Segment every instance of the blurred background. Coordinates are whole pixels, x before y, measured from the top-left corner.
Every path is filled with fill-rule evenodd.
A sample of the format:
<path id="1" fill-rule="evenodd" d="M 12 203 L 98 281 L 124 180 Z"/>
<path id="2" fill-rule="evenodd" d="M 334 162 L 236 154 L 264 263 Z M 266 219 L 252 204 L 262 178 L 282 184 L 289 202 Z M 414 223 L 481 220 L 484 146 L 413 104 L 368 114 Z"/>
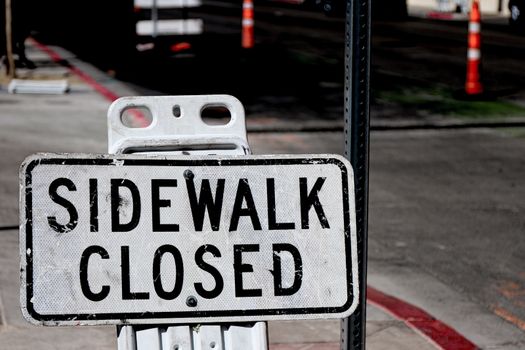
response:
<path id="1" fill-rule="evenodd" d="M 373 289 L 368 307 L 367 340 L 371 349 L 525 349 L 525 29 L 525 0 L 373 0 L 371 26 L 371 128 L 368 286 Z M 344 153 L 345 0 L 92 0 L 83 2 L 66 0 L 2 0 L 0 26 L 13 34 L 0 30 L 0 46 L 6 48 L 11 40 L 12 53 L 5 50 L 0 71 L 0 298 L 0 349 L 115 349 L 115 328 L 36 328 L 23 320 L 19 310 L 18 169 L 25 156 L 38 152 L 106 153 L 106 112 L 111 102 L 120 96 L 143 95 L 232 94 L 241 100 L 246 109 L 248 136 L 254 153 Z M 340 328 L 339 320 L 291 323 L 270 322 L 270 348 L 277 350 L 339 350 Z M 396 297 L 405 312 L 412 304 L 429 314 L 418 331 L 407 326 L 410 320 L 392 316 L 393 312 L 377 306 L 381 292 Z M 422 335 L 425 329 L 444 341 L 440 347 Z M 438 333 L 454 329 L 468 340 L 459 347 L 456 335 Z M 217 108 L 210 117 L 227 120 L 229 112 Z M 253 14 L 242 10 L 252 4 Z M 143 118 L 144 110 L 130 116 Z M 11 13 L 12 26 L 5 22 Z"/>
<path id="2" fill-rule="evenodd" d="M 264 112 L 266 116 L 339 120 L 342 116 L 344 32 L 344 0 L 257 0 L 255 6 L 255 46 L 248 50 L 241 48 L 242 1 L 174 0 L 157 0 L 155 9 L 153 0 L 92 1 L 83 3 L 59 0 L 43 1 L 20 0 L 30 18 L 33 37 L 46 43 L 63 46 L 117 78 L 136 85 L 145 94 L 230 93 L 242 99 L 250 115 Z M 421 120 L 438 117 L 467 118 L 500 118 L 523 114 L 524 75 L 523 64 L 525 45 L 523 0 L 483 0 L 480 5 L 483 16 L 481 77 L 486 93 L 481 101 L 465 102 L 464 95 L 467 61 L 467 22 L 471 4 L 468 0 L 377 0 L 373 2 L 372 51 L 372 118 L 417 118 Z"/>

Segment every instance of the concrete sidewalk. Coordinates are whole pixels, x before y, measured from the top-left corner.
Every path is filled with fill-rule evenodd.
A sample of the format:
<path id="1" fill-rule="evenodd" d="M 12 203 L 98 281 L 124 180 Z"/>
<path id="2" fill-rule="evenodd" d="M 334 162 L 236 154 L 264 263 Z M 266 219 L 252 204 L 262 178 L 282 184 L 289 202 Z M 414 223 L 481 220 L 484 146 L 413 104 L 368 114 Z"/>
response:
<path id="1" fill-rule="evenodd" d="M 37 347 L 42 350 L 49 349 L 116 349 L 115 327 L 42 328 L 30 325 L 22 319 L 19 306 L 18 232 L 15 228 L 18 222 L 18 167 L 25 157 L 35 152 L 69 152 L 106 153 L 106 112 L 110 102 L 83 79 L 70 70 L 59 65 L 33 45 L 28 45 L 28 55 L 40 68 L 33 72 L 23 72 L 31 76 L 67 77 L 71 83 L 71 92 L 66 95 L 8 95 L 4 88 L 0 93 L 0 151 L 3 156 L 0 160 L 0 229 L 0 308 L 0 348 L 11 349 L 25 349 Z M 391 294 L 409 303 L 402 306 L 414 304 L 447 323 L 452 322 L 459 331 L 483 348 L 519 349 L 525 340 L 523 333 L 455 292 L 451 288 L 422 272 L 418 278 L 412 279 L 415 269 L 410 269 L 409 276 L 402 276 L 403 269 L 394 270 L 390 264 L 384 265 L 381 260 L 371 259 L 369 283 L 384 293 Z M 338 320 L 320 321 L 270 322 L 269 329 L 271 348 L 283 350 L 339 349 L 340 325 Z M 368 304 L 367 333 L 368 349 L 418 349 L 453 348 L 438 347 L 405 319 L 394 317 L 382 307 Z M 306 133 L 268 133 L 249 134 L 254 153 L 342 153 L 342 132 Z M 60 48 L 54 48 L 61 56 L 92 77 L 93 81 L 115 92 L 115 95 L 130 95 L 134 92 L 126 86 L 104 75 Z M 436 309 L 432 299 L 428 301 L 429 292 L 417 293 L 426 287 L 440 291 L 451 300 L 451 305 Z M 449 317 L 457 302 L 461 303 L 461 310 L 468 310 L 469 314 Z M 470 314 L 477 316 L 469 323 Z M 372 244 L 372 255 L 376 246 Z M 412 293 L 411 298 L 405 298 Z"/>

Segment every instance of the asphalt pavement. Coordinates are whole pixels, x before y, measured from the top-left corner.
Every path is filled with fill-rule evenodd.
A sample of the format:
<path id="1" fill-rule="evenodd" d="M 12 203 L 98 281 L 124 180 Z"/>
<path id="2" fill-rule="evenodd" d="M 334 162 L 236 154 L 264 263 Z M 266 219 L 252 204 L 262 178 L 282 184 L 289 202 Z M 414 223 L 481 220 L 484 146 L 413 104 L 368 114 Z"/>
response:
<path id="1" fill-rule="evenodd" d="M 444 325 L 482 349 L 519 349 L 525 347 L 525 280 L 522 232 L 525 226 L 523 217 L 525 140 L 500 130 L 478 128 L 457 130 L 377 131 L 371 135 L 370 193 L 369 286 L 396 299 L 380 298 L 368 304 L 367 337 L 370 349 L 453 349 L 450 344 L 438 346 L 417 326 L 385 300 L 416 310 L 429 316 L 427 326 L 433 322 Z M 18 231 L 12 228 L 18 225 L 18 166 L 27 155 L 37 152 L 83 152 L 104 153 L 106 149 L 106 112 L 110 101 L 72 71 L 59 65 L 43 52 L 30 45 L 29 56 L 41 67 L 47 67 L 44 75 L 68 78 L 73 86 L 68 95 L 8 95 L 4 89 L 0 94 L 0 150 L 3 156 L 0 160 L 0 234 L 0 343 L 7 349 L 49 349 L 116 348 L 114 327 L 41 328 L 30 325 L 22 319 L 19 309 Z M 249 134 L 249 140 L 255 154 L 290 153 L 343 153 L 343 133 L 339 131 L 315 132 L 289 132 L 254 132 Z M 338 349 L 339 321 L 335 321 L 273 322 L 269 325 L 271 348 L 280 350 L 303 349 Z M 101 73 L 60 48 L 53 49 L 81 69 L 99 84 L 115 91 L 115 95 L 134 94 L 131 88 Z M 269 121 L 262 116 L 253 120 L 254 126 Z"/>

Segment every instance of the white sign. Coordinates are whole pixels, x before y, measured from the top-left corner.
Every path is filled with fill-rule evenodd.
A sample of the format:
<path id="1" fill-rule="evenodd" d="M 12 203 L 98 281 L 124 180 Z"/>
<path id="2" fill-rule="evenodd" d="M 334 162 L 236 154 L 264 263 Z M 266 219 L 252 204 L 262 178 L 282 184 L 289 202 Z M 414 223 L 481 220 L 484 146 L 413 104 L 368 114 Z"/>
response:
<path id="1" fill-rule="evenodd" d="M 21 301 L 23 314 L 32 323 L 50 325 L 237 322 L 277 319 L 340 318 L 348 316 L 357 306 L 358 296 L 353 175 L 350 164 L 343 157 L 331 155 L 178 158 L 92 155 L 56 155 L 43 154 L 28 157 L 21 168 L 21 214 L 20 239 L 21 261 Z"/>
<path id="2" fill-rule="evenodd" d="M 138 21 L 136 25 L 136 31 L 138 35 L 176 35 L 174 34 L 183 35 L 191 35 L 202 34 L 203 30 L 203 19 L 174 19 L 172 20 L 160 20 L 154 21 L 148 20 Z"/>
<path id="3" fill-rule="evenodd" d="M 134 6 L 138 8 L 144 9 L 148 8 L 150 9 L 154 6 L 158 8 L 188 8 L 201 6 L 202 4 L 201 0 L 134 0 Z"/>

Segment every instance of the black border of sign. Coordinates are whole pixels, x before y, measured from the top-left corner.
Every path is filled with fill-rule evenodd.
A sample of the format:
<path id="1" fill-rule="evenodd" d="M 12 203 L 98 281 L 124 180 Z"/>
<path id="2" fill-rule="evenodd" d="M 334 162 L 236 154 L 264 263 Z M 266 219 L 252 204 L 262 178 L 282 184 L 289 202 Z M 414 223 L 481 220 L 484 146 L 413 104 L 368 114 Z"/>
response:
<path id="1" fill-rule="evenodd" d="M 182 159 L 134 159 L 113 157 L 115 158 L 42 158 L 32 160 L 25 169 L 25 189 L 26 237 L 26 251 L 33 251 L 32 243 L 33 239 L 32 230 L 32 170 L 39 165 L 83 165 L 116 166 L 115 160 L 119 161 L 118 166 L 238 166 L 271 165 L 333 164 L 341 168 L 342 180 L 343 208 L 345 231 L 345 253 L 351 258 L 350 214 L 348 186 L 348 170 L 343 162 L 335 158 L 274 158 L 252 159 L 248 158 L 242 159 L 231 158 L 203 159 L 186 160 Z M 351 259 L 346 258 L 347 266 L 347 273 L 348 299 L 344 305 L 337 307 L 311 308 L 290 308 L 284 309 L 199 311 L 118 313 L 42 315 L 35 311 L 31 302 L 33 295 L 33 274 L 32 256 L 26 256 L 26 303 L 27 311 L 36 321 L 105 321 L 135 319 L 194 318 L 221 317 L 228 317 L 286 315 L 317 314 L 324 314 L 341 313 L 349 309 L 353 303 L 352 272 Z"/>

